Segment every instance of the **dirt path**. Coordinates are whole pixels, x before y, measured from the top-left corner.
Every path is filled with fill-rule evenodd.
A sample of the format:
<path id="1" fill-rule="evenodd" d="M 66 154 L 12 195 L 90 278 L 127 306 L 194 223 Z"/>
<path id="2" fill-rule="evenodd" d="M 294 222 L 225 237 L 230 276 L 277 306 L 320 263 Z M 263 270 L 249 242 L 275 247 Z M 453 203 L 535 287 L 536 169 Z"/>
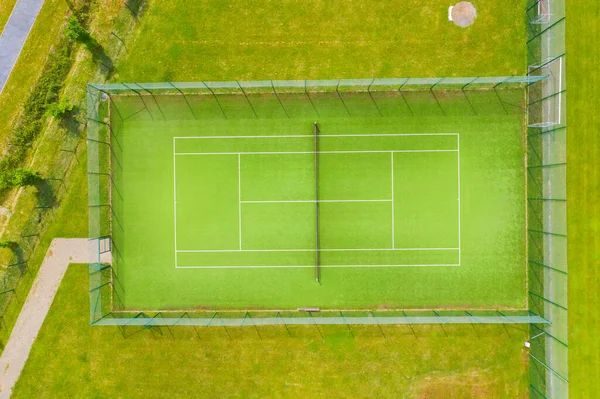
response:
<path id="1" fill-rule="evenodd" d="M 21 52 L 27 38 L 43 4 L 44 0 L 18 0 L 13 9 L 9 19 L 0 35 L 0 94 L 4 87 Z"/>
<path id="2" fill-rule="evenodd" d="M 46 317 L 62 279 L 70 263 L 89 263 L 91 258 L 89 249 L 90 241 L 86 239 L 69 239 L 55 238 L 52 243 L 41 266 L 23 307 L 3 352 L 0 358 L 0 399 L 9 398 L 13 388 L 21 373 L 29 355 L 32 346 Z"/>

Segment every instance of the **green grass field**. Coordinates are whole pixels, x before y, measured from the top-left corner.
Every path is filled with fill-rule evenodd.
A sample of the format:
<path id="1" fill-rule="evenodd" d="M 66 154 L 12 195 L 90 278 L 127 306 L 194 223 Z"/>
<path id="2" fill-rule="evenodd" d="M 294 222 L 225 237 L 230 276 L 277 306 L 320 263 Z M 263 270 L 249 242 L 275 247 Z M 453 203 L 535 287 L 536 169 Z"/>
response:
<path id="1" fill-rule="evenodd" d="M 371 103 L 367 93 L 346 95 L 345 108 L 324 93 L 312 100 L 285 98 L 288 117 L 276 117 L 281 108 L 265 95 L 251 97 L 252 109 L 243 96 L 222 96 L 219 102 L 224 111 L 217 110 L 212 99 L 189 97 L 199 120 L 190 120 L 187 104 L 171 96 L 158 99 L 149 112 L 140 112 L 141 100 L 137 97 L 117 97 L 112 115 L 119 120 L 112 146 L 119 155 L 113 163 L 113 238 L 116 250 L 118 308 L 148 310 L 207 308 L 216 309 L 294 309 L 308 306 L 334 309 L 387 307 L 402 308 L 525 308 L 525 209 L 524 158 L 520 108 L 500 103 L 494 91 L 470 93 L 470 104 L 462 93 L 444 93 L 436 102 L 429 93 L 409 93 L 413 99 L 380 95 L 385 101 Z M 316 189 L 313 122 L 318 119 L 319 283 L 316 279 Z M 523 94 L 520 89 L 501 92 L 503 100 L 519 105 Z M 386 117 L 372 116 L 378 103 L 385 112 L 397 112 Z M 422 116 L 403 116 L 402 104 Z M 260 117 L 250 120 L 250 109 Z"/>
<path id="2" fill-rule="evenodd" d="M 233 398 L 321 398 L 344 397 L 429 398 L 450 397 L 458 399 L 489 398 L 528 398 L 528 359 L 522 343 L 529 336 L 526 328 L 507 325 L 438 326 L 382 326 L 382 332 L 375 326 L 352 326 L 351 332 L 344 326 L 321 326 L 320 334 L 313 326 L 289 326 L 291 338 L 283 326 L 260 327 L 260 338 L 254 328 L 203 328 L 181 327 L 137 331 L 133 326 L 125 329 L 126 339 L 116 327 L 90 327 L 88 317 L 88 268 L 84 265 L 71 265 L 66 275 L 13 393 L 13 398 L 118 398 L 226 397 Z M 153 372 L 160 363 L 160 376 Z"/>
<path id="3" fill-rule="evenodd" d="M 568 20 L 567 39 L 568 64 L 567 81 L 569 85 L 567 114 L 568 120 L 568 229 L 569 233 L 568 250 L 569 272 L 569 384 L 570 396 L 574 398 L 595 396 L 600 390 L 600 380 L 591 377 L 600 374 L 600 347 L 598 343 L 598 332 L 600 328 L 600 318 L 596 308 L 600 300 L 600 276 L 599 272 L 600 258 L 600 217 L 598 211 L 600 207 L 600 177 L 598 165 L 600 161 L 600 143 L 598 129 L 600 119 L 597 110 L 600 99 L 597 88 L 600 78 L 596 65 L 600 60 L 600 52 L 597 45 L 600 34 L 600 4 L 596 2 L 569 2 L 567 9 Z M 579 28 L 590 33 L 585 35 L 577 34 Z"/>
<path id="4" fill-rule="evenodd" d="M 468 29 L 458 29 L 447 21 L 448 2 L 438 0 L 432 1 L 407 0 L 399 2 L 376 2 L 364 0 L 338 1 L 324 0 L 261 2 L 260 7 L 249 7 L 246 1 L 238 0 L 225 3 L 218 0 L 202 0 L 191 3 L 183 1 L 150 1 L 139 26 L 137 38 L 118 67 L 117 81 L 127 82 L 273 79 L 310 79 L 382 77 L 504 76 L 526 74 L 526 45 L 525 0 L 506 2 L 483 0 L 477 2 L 478 15 L 476 23 Z"/>
<path id="5" fill-rule="evenodd" d="M 275 391 L 282 397 L 386 397 L 527 398 L 529 359 L 522 346 L 529 333 L 510 326 L 424 326 L 382 327 L 386 338 L 375 328 L 352 327 L 355 340 L 345 327 L 323 326 L 324 341 L 312 326 L 290 326 L 292 340 L 281 327 L 264 327 L 260 339 L 253 328 L 207 329 L 176 328 L 142 331 L 126 328 L 127 339 L 115 327 L 89 328 L 88 271 L 77 266 L 68 272 L 16 388 L 13 397 L 189 397 L 203 395 L 213 397 L 270 397 Z M 146 1 L 132 41 L 123 36 L 127 46 L 113 76 L 114 81 L 183 81 L 267 78 L 306 78 L 388 76 L 461 76 L 525 74 L 525 38 L 524 1 L 502 2 L 487 0 L 478 3 L 478 22 L 468 30 L 457 29 L 446 21 L 447 3 L 410 1 L 395 4 L 360 1 L 348 2 L 261 3 L 260 7 L 248 7 L 246 2 L 222 2 Z M 458 126 L 473 138 L 479 125 L 489 145 L 473 146 L 472 153 L 483 148 L 509 160 L 500 167 L 508 177 L 519 147 L 521 119 L 515 115 L 506 116 L 502 107 L 474 102 L 482 117 L 466 117 L 467 101 L 446 110 L 450 118 L 444 118 L 439 109 L 411 103 L 418 118 L 408 118 L 408 111 L 395 115 L 384 105 L 383 114 L 417 129 L 429 113 L 428 127 Z M 15 121 L 19 106 L 32 84 L 17 84 L 38 73 L 50 42 L 55 42 L 61 27 L 68 7 L 65 2 L 48 0 L 26 48 L 36 49 L 34 58 L 19 61 L 32 67 L 11 77 L 15 84 L 0 96 L 2 105 L 10 100 L 14 107 L 0 106 L 0 120 Z M 492 304 L 524 307 L 525 267 L 493 263 L 492 257 L 463 269 L 469 279 L 480 279 L 481 285 L 471 281 L 470 299 L 489 298 Z M 44 236 L 39 254 L 29 261 L 38 264 L 52 236 L 85 236 L 86 208 L 85 158 L 81 158 L 66 202 L 59 211 L 57 220 Z M 112 18 L 122 7 L 121 3 L 92 3 L 91 30 L 105 46 L 116 39 L 107 35 L 117 28 Z M 86 82 L 99 82 L 92 70 L 94 63 L 81 53 L 77 55 L 78 64 L 65 92 L 83 94 Z M 501 201 L 489 195 L 490 204 L 466 202 L 466 198 L 484 195 L 468 188 L 464 183 L 462 195 L 463 205 L 486 214 L 509 211 Z M 494 224 L 478 228 L 483 241 L 503 244 L 514 238 L 521 246 L 525 238 L 508 237 Z M 172 183 L 166 187 L 144 188 L 143 193 L 128 193 L 127 198 L 172 196 Z M 466 280 L 457 277 L 439 291 L 446 298 L 458 295 L 452 290 L 467 291 L 462 285 Z M 338 104 L 320 122 L 327 131 L 336 117 L 348 118 Z M 470 171 L 483 182 L 496 173 L 482 163 Z M 301 105 L 295 118 L 307 121 L 301 127 L 309 132 L 314 116 Z M 142 270 L 129 269 L 132 277 L 160 286 L 164 281 L 147 279 Z M 161 162 L 165 155 L 142 144 L 142 135 L 137 144 Z M 420 285 L 441 284 L 433 274 L 421 276 Z M 155 241 L 126 241 L 152 252 Z M 157 242 L 160 248 L 172 242 L 173 234 L 162 233 L 166 241 Z M 161 362 L 161 375 L 158 379 L 148 373 Z M 142 306 L 161 298 L 139 296 Z M 171 224 L 157 219 L 148 229 Z M 0 25 L 4 8 L 12 0 L 0 4 Z M 512 140 L 515 146 L 504 145 L 502 137 Z M 363 122 L 379 118 L 362 114 Z M 514 260 L 521 256 L 521 249 L 509 256 Z M 148 214 L 157 217 L 157 209 L 147 208 Z M 493 184 L 510 185 L 506 178 Z M 164 201 L 172 212 L 173 200 Z M 315 11 L 322 12 L 315 25 Z M 126 151 L 134 155 L 133 143 Z M 344 122 L 350 127 L 357 119 Z"/>

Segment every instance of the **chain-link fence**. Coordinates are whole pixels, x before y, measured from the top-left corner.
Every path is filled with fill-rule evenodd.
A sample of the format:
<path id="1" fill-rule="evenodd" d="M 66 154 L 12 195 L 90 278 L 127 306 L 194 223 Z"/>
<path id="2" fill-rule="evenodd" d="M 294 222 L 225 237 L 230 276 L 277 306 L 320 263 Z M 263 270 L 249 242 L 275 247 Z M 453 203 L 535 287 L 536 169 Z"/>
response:
<path id="1" fill-rule="evenodd" d="M 547 323 L 542 317 L 530 311 L 380 311 L 351 310 L 314 312 L 310 310 L 261 312 L 133 312 L 123 311 L 121 297 L 125 294 L 118 277 L 126 243 L 123 237 L 125 218 L 122 214 L 122 188 L 118 186 L 122 155 L 120 133 L 124 121 L 142 119 L 156 121 L 190 119 L 236 119 L 289 118 L 327 116 L 352 117 L 389 117 L 421 115 L 522 115 L 525 108 L 524 88 L 546 79 L 543 74 L 528 76 L 414 79 L 299 80 L 293 81 L 251 81 L 176 83 L 172 82 L 141 84 L 136 83 L 96 84 L 88 86 L 88 163 L 89 179 L 90 235 L 98 254 L 97 263 L 90 265 L 90 316 L 93 325 L 143 326 L 174 325 L 220 326 L 310 324 L 427 324 L 503 323 L 512 324 Z M 99 260 L 104 252 L 112 252 L 113 265 L 104 264 Z"/>
<path id="2" fill-rule="evenodd" d="M 546 80 L 535 82 L 528 86 L 528 155 L 527 161 L 528 189 L 528 255 L 529 307 L 531 311 L 543 316 L 551 322 L 547 326 L 531 324 L 530 380 L 531 398 L 568 398 L 567 275 L 567 207 L 566 176 L 567 160 L 566 143 L 565 26 L 565 0 L 540 0 L 530 2 L 527 12 L 529 22 L 528 26 L 529 76 L 548 76 Z"/>

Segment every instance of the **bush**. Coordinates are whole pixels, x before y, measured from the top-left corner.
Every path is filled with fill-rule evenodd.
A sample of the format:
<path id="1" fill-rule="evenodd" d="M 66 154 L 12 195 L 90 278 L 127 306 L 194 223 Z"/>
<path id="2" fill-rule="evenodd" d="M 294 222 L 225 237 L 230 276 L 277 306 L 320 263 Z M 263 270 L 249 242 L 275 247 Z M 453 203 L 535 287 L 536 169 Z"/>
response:
<path id="1" fill-rule="evenodd" d="M 19 168 L 27 155 L 27 151 L 44 127 L 44 115 L 53 103 L 57 102 L 58 94 L 62 87 L 72 65 L 72 57 L 71 52 L 72 42 L 64 37 L 54 48 L 45 63 L 41 76 L 30 93 L 24 106 L 24 111 L 21 119 L 13 130 L 8 143 L 9 150 L 4 155 L 0 161 L 0 191 L 14 186 L 11 177 L 15 169 Z"/>
<path id="2" fill-rule="evenodd" d="M 44 114 L 45 117 L 49 117 L 60 118 L 72 111 L 74 106 L 64 99 L 59 103 L 55 102 L 48 105 Z"/>

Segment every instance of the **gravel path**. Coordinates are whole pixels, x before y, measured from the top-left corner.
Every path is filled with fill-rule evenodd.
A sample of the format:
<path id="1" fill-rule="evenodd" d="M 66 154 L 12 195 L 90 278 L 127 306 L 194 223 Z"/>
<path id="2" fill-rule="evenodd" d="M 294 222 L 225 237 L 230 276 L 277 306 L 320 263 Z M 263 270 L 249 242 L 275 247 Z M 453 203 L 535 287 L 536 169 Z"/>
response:
<path id="1" fill-rule="evenodd" d="M 18 0 L 0 36 L 0 93 L 2 92 L 5 85 L 24 45 L 27 38 L 43 4 L 44 0 Z"/>
<path id="2" fill-rule="evenodd" d="M 89 249 L 90 241 L 86 239 L 67 239 L 57 238 L 53 240 L 25 302 L 0 359 L 0 399 L 9 398 L 13 388 L 21 373 L 29 355 L 32 346 L 46 317 L 62 279 L 70 263 L 90 263 L 91 258 Z M 104 262 L 110 259 L 103 259 Z"/>

